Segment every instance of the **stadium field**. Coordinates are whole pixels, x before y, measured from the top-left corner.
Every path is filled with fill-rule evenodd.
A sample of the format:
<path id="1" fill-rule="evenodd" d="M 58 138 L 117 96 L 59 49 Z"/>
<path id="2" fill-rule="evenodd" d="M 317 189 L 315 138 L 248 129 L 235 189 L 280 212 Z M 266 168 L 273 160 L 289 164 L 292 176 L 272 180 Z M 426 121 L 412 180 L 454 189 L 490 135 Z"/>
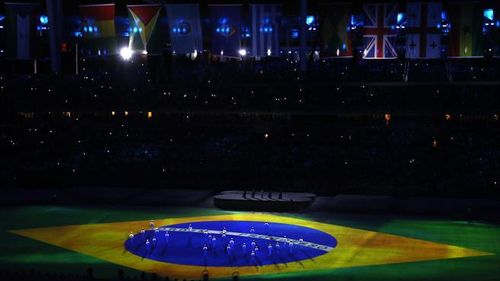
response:
<path id="1" fill-rule="evenodd" d="M 2 208 L 0 265 L 1 270 L 26 271 L 33 269 L 43 272 L 84 274 L 87 268 L 92 268 L 96 278 L 115 278 L 120 268 L 129 276 L 138 276 L 139 272 L 154 273 L 174 279 L 201 280 L 203 272 L 208 272 L 210 279 L 228 280 L 237 272 L 243 280 L 277 279 L 282 280 L 408 280 L 497 280 L 500 275 L 500 226 L 484 222 L 377 215 L 314 213 L 297 214 L 273 213 L 229 212 L 206 208 L 145 208 L 32 206 Z M 150 228 L 150 220 L 154 220 L 156 230 Z"/>

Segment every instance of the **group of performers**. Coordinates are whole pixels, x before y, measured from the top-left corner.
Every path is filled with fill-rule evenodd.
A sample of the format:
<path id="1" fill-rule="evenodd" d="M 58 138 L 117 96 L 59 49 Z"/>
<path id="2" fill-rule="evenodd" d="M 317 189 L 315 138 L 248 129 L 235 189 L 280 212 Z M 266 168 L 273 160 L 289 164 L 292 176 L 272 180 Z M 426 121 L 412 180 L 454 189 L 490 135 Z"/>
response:
<path id="1" fill-rule="evenodd" d="M 265 239 L 270 241 L 263 244 L 253 240 L 249 243 L 245 242 L 237 243 L 234 239 L 238 236 L 229 234 L 225 227 L 220 231 L 215 232 L 207 230 L 201 230 L 203 237 L 203 245 L 201 249 L 201 253 L 206 260 L 210 254 L 215 255 L 216 249 L 222 248 L 226 256 L 231 259 L 236 257 L 237 253 L 241 254 L 246 257 L 249 257 L 252 264 L 258 264 L 262 255 L 266 255 L 271 258 L 283 254 L 293 254 L 295 246 L 294 240 L 285 237 L 278 239 L 270 235 L 270 230 L 269 222 L 264 223 L 264 231 L 266 235 Z M 167 250 L 170 240 L 170 234 L 168 229 L 155 227 L 154 221 L 150 221 L 149 230 L 141 229 L 139 233 L 135 234 L 130 232 L 128 242 L 134 247 L 139 247 L 144 245 L 145 249 L 145 256 L 148 256 L 156 248 L 161 244 L 163 249 Z M 200 230 L 194 230 L 190 223 L 187 229 L 182 230 L 188 234 L 188 244 L 191 244 L 192 235 L 195 233 L 200 233 Z M 255 234 L 255 228 L 253 226 L 248 230 L 251 235 Z M 303 238 L 299 238 L 299 244 L 303 242 Z"/>

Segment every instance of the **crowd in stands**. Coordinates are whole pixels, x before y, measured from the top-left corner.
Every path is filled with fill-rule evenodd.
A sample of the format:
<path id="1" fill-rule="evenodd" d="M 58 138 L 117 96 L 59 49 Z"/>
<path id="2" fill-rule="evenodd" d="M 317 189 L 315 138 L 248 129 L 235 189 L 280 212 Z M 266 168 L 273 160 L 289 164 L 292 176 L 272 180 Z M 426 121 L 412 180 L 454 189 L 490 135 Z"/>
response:
<path id="1" fill-rule="evenodd" d="M 131 275 L 125 274 L 123 270 L 119 269 L 115 278 L 98 278 L 94 276 L 94 272 L 92 268 L 88 268 L 84 274 L 79 274 L 56 272 L 43 272 L 33 269 L 26 271 L 4 270 L 0 271 L 0 278 L 3 280 L 30 281 L 172 281 L 195 281 L 193 280 L 181 279 L 165 277 L 161 277 L 154 273 L 151 274 L 142 272 L 135 275 Z M 208 273 L 202 273 L 199 280 L 208 281 L 209 277 Z M 232 280 L 236 281 L 239 280 L 239 275 L 235 275 Z"/>
<path id="2" fill-rule="evenodd" d="M 20 115 L 3 124 L 0 132 L 1 178 L 5 185 L 31 187 L 67 187 L 83 185 L 140 186 L 147 185 L 176 188 L 232 188 L 298 190 L 308 190 L 333 195 L 340 192 L 421 195 L 485 195 L 498 194 L 498 171 L 500 167 L 500 128 L 497 120 L 467 120 L 458 116 L 421 117 L 384 115 L 362 116 L 290 116 L 286 114 L 268 114 L 260 115 L 236 114 L 232 115 L 171 113 L 148 116 L 145 112 L 130 112 L 127 116 L 87 114 L 79 114 L 69 117 L 59 113 L 32 116 Z"/>
<path id="3" fill-rule="evenodd" d="M 79 75 L 16 75 L 6 67 L 0 75 L 0 177 L 3 186 L 53 186 L 68 187 L 80 185 L 151 185 L 167 187 L 308 190 L 329 194 L 341 192 L 407 194 L 455 195 L 475 194 L 479 196 L 499 193 L 500 143 L 498 79 L 500 67 L 496 59 L 416 62 L 388 61 L 319 60 L 310 63 L 308 73 L 299 74 L 297 62 L 290 58 L 258 61 L 213 62 L 201 56 L 195 61 L 178 57 L 167 63 L 137 58 L 129 62 L 82 58 Z"/>
<path id="4" fill-rule="evenodd" d="M 497 91 L 500 74 L 500 60 L 475 60 L 411 62 L 369 60 L 358 63 L 348 59 L 311 62 L 308 73 L 300 74 L 297 63 L 290 59 L 271 59 L 257 62 L 253 61 L 215 62 L 181 59 L 173 60 L 168 68 L 137 57 L 135 61 L 127 62 L 108 59 L 82 59 L 79 75 L 14 75 L 10 72 L 0 73 L 0 107 L 7 110 L 28 111 L 118 110 L 149 109 L 187 110 L 266 111 L 294 110 L 299 111 L 386 111 L 437 111 L 442 110 L 493 112 L 500 101 Z"/>

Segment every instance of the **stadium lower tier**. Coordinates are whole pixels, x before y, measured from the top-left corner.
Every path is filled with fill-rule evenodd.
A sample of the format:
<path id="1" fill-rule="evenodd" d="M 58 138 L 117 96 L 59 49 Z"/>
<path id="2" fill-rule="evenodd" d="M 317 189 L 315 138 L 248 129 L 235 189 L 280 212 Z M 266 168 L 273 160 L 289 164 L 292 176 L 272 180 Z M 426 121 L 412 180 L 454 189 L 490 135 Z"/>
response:
<path id="1" fill-rule="evenodd" d="M 7 186 L 32 187 L 62 187 L 98 185 L 191 188 L 210 189 L 214 186 L 225 189 L 302 191 L 306 190 L 320 194 L 336 194 L 340 192 L 401 195 L 492 196 L 499 194 L 500 151 L 498 146 L 500 133 L 498 123 L 494 118 L 467 120 L 459 115 L 413 116 L 376 114 L 368 116 L 313 115 L 297 116 L 265 114 L 261 115 L 213 115 L 179 114 L 147 116 L 145 112 L 129 112 L 127 116 L 99 115 L 73 113 L 70 117 L 60 114 L 36 116 L 22 115 L 2 119 L 0 146 L 2 156 L 0 162 L 2 182 Z"/>

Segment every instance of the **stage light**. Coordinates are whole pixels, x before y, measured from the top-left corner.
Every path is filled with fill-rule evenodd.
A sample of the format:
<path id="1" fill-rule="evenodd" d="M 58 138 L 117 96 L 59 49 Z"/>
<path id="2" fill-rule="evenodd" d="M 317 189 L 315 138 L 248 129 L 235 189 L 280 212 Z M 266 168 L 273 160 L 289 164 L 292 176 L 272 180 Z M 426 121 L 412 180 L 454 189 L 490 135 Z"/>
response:
<path id="1" fill-rule="evenodd" d="M 48 24 L 48 16 L 45 15 L 41 15 L 39 19 L 41 24 L 44 25 Z"/>
<path id="2" fill-rule="evenodd" d="M 244 49 L 240 49 L 239 52 L 239 54 L 243 57 L 247 55 L 247 51 Z"/>
<path id="3" fill-rule="evenodd" d="M 271 49 L 267 49 L 267 56 L 271 56 Z"/>
<path id="4" fill-rule="evenodd" d="M 129 47 L 124 47 L 120 49 L 120 56 L 121 56 L 123 60 L 130 60 L 132 56 L 132 52 Z"/>
<path id="5" fill-rule="evenodd" d="M 311 25 L 315 23 L 315 17 L 311 15 L 310 16 L 306 16 L 306 23 L 307 25 Z"/>
<path id="6" fill-rule="evenodd" d="M 484 16 L 487 20 L 492 21 L 494 20 L 494 10 L 492 9 L 485 9 L 483 13 Z"/>
<path id="7" fill-rule="evenodd" d="M 148 54 L 147 50 L 143 50 L 142 53 L 143 55 L 147 55 Z"/>

